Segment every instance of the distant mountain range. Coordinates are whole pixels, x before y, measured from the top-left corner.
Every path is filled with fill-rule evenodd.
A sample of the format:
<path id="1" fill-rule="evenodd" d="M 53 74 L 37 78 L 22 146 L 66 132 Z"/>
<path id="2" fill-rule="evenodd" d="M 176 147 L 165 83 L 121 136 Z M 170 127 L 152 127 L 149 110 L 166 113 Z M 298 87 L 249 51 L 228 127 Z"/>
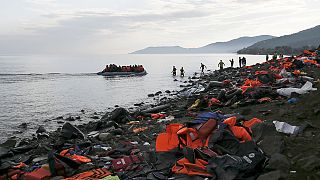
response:
<path id="1" fill-rule="evenodd" d="M 239 50 L 238 53 L 243 54 L 264 54 L 276 52 L 287 54 L 301 53 L 304 49 L 311 49 L 319 46 L 320 44 L 320 25 L 317 26 L 309 29 L 308 29 L 289 35 L 287 35 L 270 39 L 261 41 L 254 44 L 246 48 Z"/>
<path id="2" fill-rule="evenodd" d="M 207 53 L 234 53 L 243 48 L 248 47 L 260 41 L 266 40 L 269 39 L 274 38 L 274 36 L 266 35 L 259 35 L 261 36 L 247 37 L 242 37 L 225 42 L 220 42 L 212 43 L 202 47 L 196 48 L 185 48 L 178 46 L 168 46 L 152 47 L 148 47 L 144 49 L 133 52 L 130 54 L 186 54 Z"/>

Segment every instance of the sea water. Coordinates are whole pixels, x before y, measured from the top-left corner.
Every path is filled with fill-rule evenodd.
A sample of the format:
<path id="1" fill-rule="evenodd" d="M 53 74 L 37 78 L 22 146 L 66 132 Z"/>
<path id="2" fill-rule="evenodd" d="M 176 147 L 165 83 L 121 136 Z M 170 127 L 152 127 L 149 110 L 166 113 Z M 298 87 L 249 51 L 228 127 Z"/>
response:
<path id="1" fill-rule="evenodd" d="M 180 85 L 196 72 L 200 72 L 200 62 L 204 63 L 207 66 L 206 73 L 217 69 L 219 60 L 223 60 L 227 67 L 231 66 L 229 60 L 233 58 L 235 62 L 233 66 L 238 66 L 238 56 L 247 57 L 247 65 L 253 64 L 264 61 L 265 56 L 228 54 L 192 54 L 184 55 L 180 54 L 174 55 L 170 54 L 166 55 L 139 55 L 128 54 L 124 55 L 75 56 L 31 55 L 9 56 L 0 56 L 0 142 L 3 142 L 7 137 L 14 136 L 19 137 L 29 135 L 35 132 L 39 125 L 43 125 L 48 130 L 53 130 L 62 125 L 52 120 L 56 117 L 85 110 L 85 112 L 102 112 L 110 110 L 116 105 L 127 108 L 136 103 L 144 102 L 149 100 L 147 94 L 159 91 L 172 90 L 178 90 Z M 111 63 L 122 65 L 127 65 L 142 64 L 148 73 L 146 76 L 138 77 L 122 77 L 108 78 L 94 74 L 102 70 L 106 65 Z M 174 77 L 171 74 L 173 64 L 176 65 L 178 76 Z M 180 67 L 184 67 L 186 73 L 184 77 L 179 77 Z M 21 128 L 21 123 L 26 123 L 28 128 Z M 89 120 L 81 120 L 76 123 L 84 123 Z"/>

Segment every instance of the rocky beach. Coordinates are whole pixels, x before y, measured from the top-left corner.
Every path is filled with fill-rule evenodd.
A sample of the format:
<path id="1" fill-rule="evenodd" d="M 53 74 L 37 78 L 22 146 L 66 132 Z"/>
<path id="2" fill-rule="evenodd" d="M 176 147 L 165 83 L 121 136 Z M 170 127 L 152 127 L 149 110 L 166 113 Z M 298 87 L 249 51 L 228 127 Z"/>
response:
<path id="1" fill-rule="evenodd" d="M 66 118 L 58 116 L 56 120 L 64 126 L 53 132 L 49 132 L 46 127 L 40 126 L 32 138 L 10 139 L 0 145 L 0 180 L 5 179 L 222 179 L 256 179 L 260 180 L 281 179 L 320 179 L 320 157 L 320 121 L 320 75 L 319 50 L 306 50 L 299 56 L 274 59 L 258 64 L 236 68 L 227 68 L 191 77 L 185 82 L 180 91 L 161 91 L 146 95 L 156 104 L 145 104 L 141 101 L 133 105 L 137 108 L 126 109 L 119 107 L 112 111 L 104 114 L 96 113 L 88 113 L 84 110 L 77 115 Z M 172 138 L 180 138 L 178 131 L 173 132 L 168 130 L 174 124 L 179 125 L 180 130 L 184 128 L 188 131 L 194 130 L 198 137 L 191 142 L 202 138 L 209 143 L 193 144 Z M 86 124 L 76 123 L 82 116 L 93 120 Z M 159 137 L 165 134 L 173 135 L 165 142 Z M 215 122 L 203 133 L 200 127 L 207 127 L 207 122 Z M 233 130 L 235 127 L 246 131 L 244 135 Z M 249 135 L 248 139 L 243 137 Z M 235 121 L 230 125 L 231 120 Z"/>

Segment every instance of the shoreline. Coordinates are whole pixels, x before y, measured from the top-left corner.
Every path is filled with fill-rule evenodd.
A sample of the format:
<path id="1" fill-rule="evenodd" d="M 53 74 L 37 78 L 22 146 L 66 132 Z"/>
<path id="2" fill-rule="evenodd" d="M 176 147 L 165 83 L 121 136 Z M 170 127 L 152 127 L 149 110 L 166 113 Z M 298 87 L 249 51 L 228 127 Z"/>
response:
<path id="1" fill-rule="evenodd" d="M 148 109 L 129 112 L 123 108 L 118 108 L 111 112 L 105 112 L 99 120 L 82 124 L 84 125 L 73 126 L 67 123 L 60 129 L 48 133 L 44 127 L 38 129 L 33 140 L 22 139 L 17 146 L 17 141 L 10 139 L 1 145 L 0 164 L 2 166 L 6 160 L 10 160 L 20 156 L 28 159 L 29 165 L 36 162 L 32 159 L 30 164 L 30 157 L 42 157 L 47 155 L 50 152 L 72 147 L 76 145 L 82 148 L 93 147 L 98 145 L 112 148 L 117 146 L 118 142 L 125 141 L 137 145 L 139 149 L 149 149 L 153 152 L 157 135 L 165 130 L 165 125 L 170 123 L 185 123 L 193 120 L 198 113 L 214 110 L 218 110 L 226 114 L 241 114 L 245 119 L 258 118 L 262 120 L 266 123 L 271 123 L 276 120 L 305 128 L 299 134 L 293 135 L 288 135 L 278 132 L 271 137 L 267 142 L 260 142 L 260 147 L 270 156 L 269 163 L 263 170 L 255 175 L 262 176 L 272 173 L 284 178 L 297 179 L 316 172 L 320 165 L 320 158 L 316 150 L 320 148 L 319 138 L 320 136 L 320 122 L 316 122 L 317 118 L 320 119 L 319 98 L 320 96 L 319 91 L 320 85 L 317 81 L 320 77 L 319 67 L 312 65 L 307 65 L 300 71 L 307 72 L 306 76 L 310 76 L 314 78 L 312 83 L 317 90 L 301 95 L 296 95 L 297 102 L 289 103 L 287 98 L 275 93 L 276 89 L 293 86 L 301 86 L 305 79 L 301 79 L 291 84 L 275 84 L 274 82 L 265 84 L 270 90 L 251 97 L 241 94 L 236 94 L 230 98 L 226 97 L 222 98 L 220 104 L 210 108 L 206 107 L 202 107 L 196 108 L 191 111 L 186 110 L 194 103 L 195 100 L 204 95 L 208 95 L 212 98 L 218 98 L 223 88 L 231 90 L 242 86 L 246 78 L 255 76 L 255 72 L 266 69 L 272 64 L 260 64 L 258 63 L 250 68 L 227 68 L 222 71 L 217 70 L 212 73 L 203 75 L 199 78 L 191 77 L 181 91 L 175 92 L 156 92 L 154 95 L 145 95 L 151 98 L 156 97 L 155 94 L 166 94 L 172 98 L 165 97 L 158 103 Z M 168 117 L 161 122 L 150 117 L 151 113 L 162 113 Z M 270 99 L 261 102 L 257 101 L 264 97 L 269 97 Z M 47 159 L 36 161 L 39 164 L 45 164 Z M 297 148 L 304 149 L 304 152 L 296 152 Z M 279 67 L 278 61 L 273 66 Z M 132 105 L 142 105 L 141 102 Z M 181 95 L 191 95 L 188 97 Z"/>

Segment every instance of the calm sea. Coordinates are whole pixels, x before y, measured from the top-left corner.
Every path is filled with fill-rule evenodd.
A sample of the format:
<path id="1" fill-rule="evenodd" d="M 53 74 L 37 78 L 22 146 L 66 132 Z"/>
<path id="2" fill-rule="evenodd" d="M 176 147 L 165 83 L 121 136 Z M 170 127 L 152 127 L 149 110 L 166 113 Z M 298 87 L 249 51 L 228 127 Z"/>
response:
<path id="1" fill-rule="evenodd" d="M 132 107 L 134 103 L 138 103 L 144 101 L 149 101 L 147 94 L 159 91 L 172 90 L 178 90 L 180 84 L 195 73 L 200 71 L 200 62 L 204 63 L 210 71 L 217 69 L 218 62 L 221 58 L 227 66 L 230 66 L 229 59 L 234 58 L 236 67 L 238 64 L 238 54 L 206 54 L 184 55 L 129 55 L 86 56 L 50 56 L 38 55 L 16 56 L 0 56 L 0 142 L 11 136 L 25 136 L 35 132 L 39 125 L 44 125 L 47 130 L 53 130 L 62 125 L 52 120 L 57 117 L 80 113 L 82 109 L 87 113 L 110 111 L 115 104 L 124 107 Z M 148 72 L 147 76 L 139 77 L 125 77 L 107 78 L 100 76 L 94 74 L 102 69 L 105 65 L 111 63 L 122 65 L 135 64 L 142 64 Z M 178 81 L 173 81 L 174 79 L 170 73 L 174 64 L 178 70 L 183 66 L 187 75 L 183 78 L 177 77 Z M 261 56 L 245 55 L 247 59 L 247 64 L 253 64 L 264 61 L 265 57 Z M 82 118 L 75 123 L 83 123 L 90 119 Z M 22 128 L 18 126 L 23 123 L 27 123 L 27 128 Z"/>

